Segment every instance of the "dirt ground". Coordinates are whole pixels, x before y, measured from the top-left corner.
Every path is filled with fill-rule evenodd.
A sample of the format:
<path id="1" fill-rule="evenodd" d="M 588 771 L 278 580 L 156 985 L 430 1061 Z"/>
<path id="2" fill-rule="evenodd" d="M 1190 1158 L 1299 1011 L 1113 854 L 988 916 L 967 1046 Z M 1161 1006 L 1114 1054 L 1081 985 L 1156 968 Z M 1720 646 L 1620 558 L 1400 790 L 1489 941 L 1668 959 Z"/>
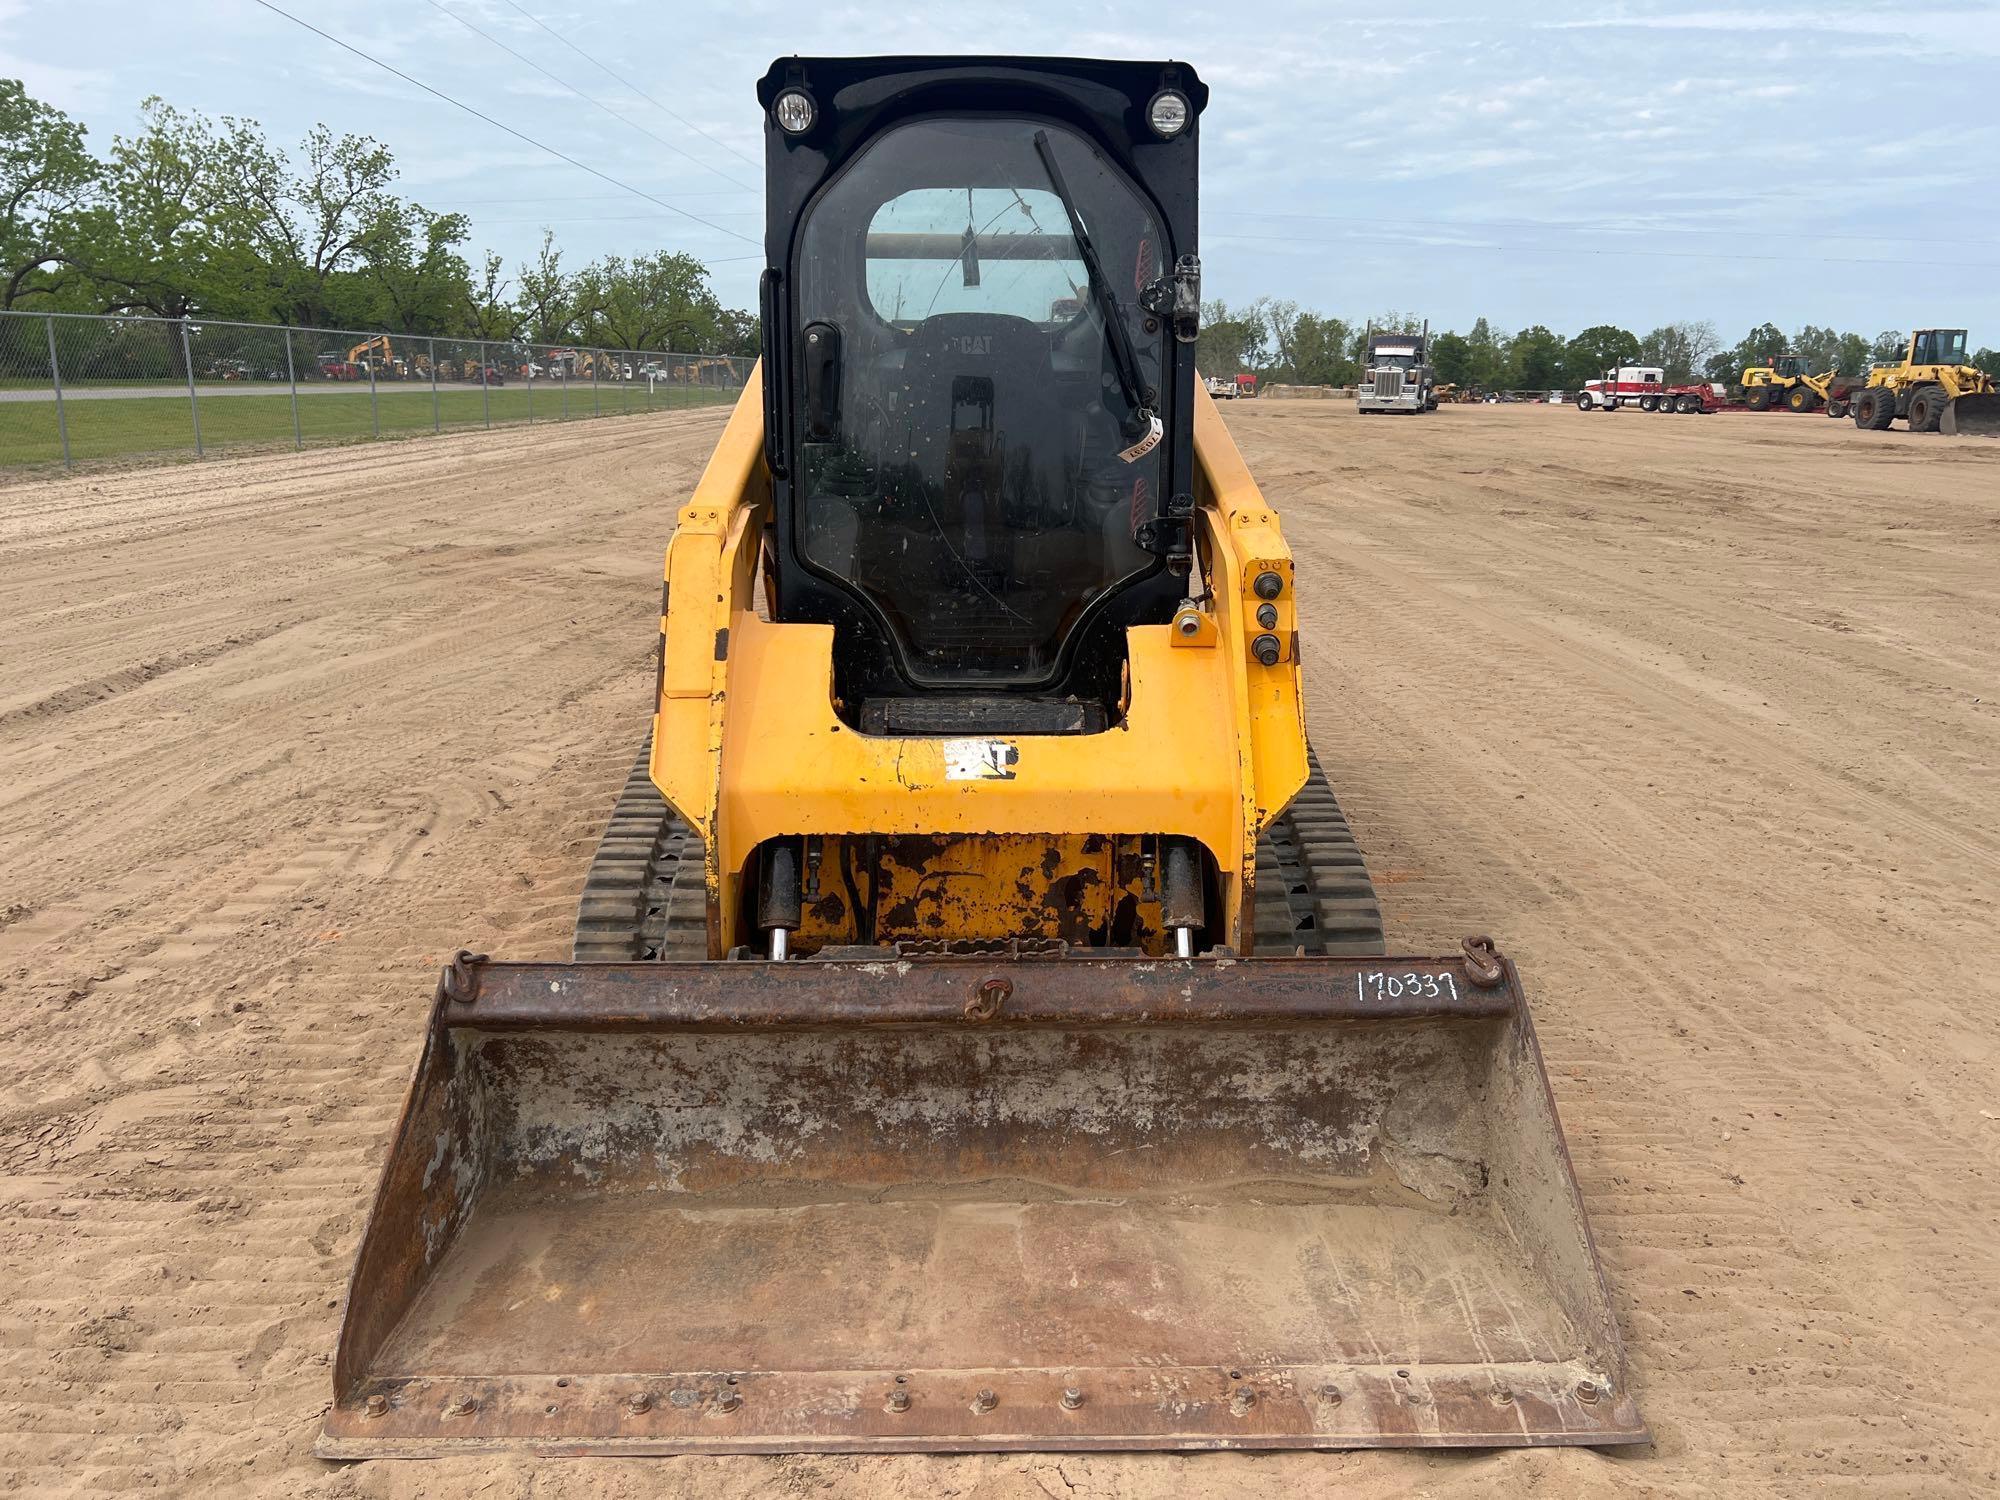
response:
<path id="1" fill-rule="evenodd" d="M 1618 1453 L 1086 1456 L 323 1464 L 312 1457 L 341 1293 L 441 957 L 462 943 L 514 957 L 561 957 L 588 854 L 643 728 L 660 557 L 670 522 L 722 420 L 711 413 L 230 461 L 0 488 L 0 1490 L 38 1494 L 1101 1496 L 1179 1495 L 1970 1494 L 2000 1486 L 2000 937 L 2000 443 L 1868 433 L 1813 417 L 1590 415 L 1550 408 L 1452 408 L 1425 419 L 1359 418 L 1348 404 L 1258 402 L 1227 413 L 1299 551 L 1312 730 L 1383 891 L 1395 948 L 1423 951 L 1487 929 L 1521 964 L 1655 1446 Z"/>

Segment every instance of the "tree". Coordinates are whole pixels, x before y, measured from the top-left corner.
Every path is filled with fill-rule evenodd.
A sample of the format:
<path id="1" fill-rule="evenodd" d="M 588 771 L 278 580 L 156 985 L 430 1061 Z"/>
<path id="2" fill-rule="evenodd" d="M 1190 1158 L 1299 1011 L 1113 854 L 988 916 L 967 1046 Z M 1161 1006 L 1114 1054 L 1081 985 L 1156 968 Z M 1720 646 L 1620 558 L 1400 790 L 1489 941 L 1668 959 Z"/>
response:
<path id="1" fill-rule="evenodd" d="M 2000 378 L 2000 350 L 1983 347 L 1971 356 L 1972 363 L 1990 376 Z"/>
<path id="2" fill-rule="evenodd" d="M 1267 296 L 1258 298 L 1251 306 L 1248 315 L 1256 320 L 1268 336 L 1271 347 L 1271 362 L 1264 372 L 1265 378 L 1289 383 L 1298 381 L 1296 332 L 1299 310 L 1296 301 L 1276 299 Z"/>
<path id="3" fill-rule="evenodd" d="M 239 236 L 232 235 L 221 207 L 212 166 L 217 151 L 213 126 L 203 115 L 184 115 L 154 96 L 141 105 L 144 127 L 136 137 L 115 136 L 103 169 L 96 202 L 80 220 L 66 251 L 67 263 L 87 277 L 92 310 L 144 312 L 163 317 L 184 317 L 197 310 L 246 319 L 265 319 L 273 313 L 261 260 Z"/>
<path id="4" fill-rule="evenodd" d="M 1595 325 L 1574 336 L 1565 347 L 1561 364 L 1561 379 L 1554 384 L 1580 387 L 1587 380 L 1600 377 L 1608 368 L 1637 361 L 1641 347 L 1639 339 L 1627 330 L 1611 325 Z"/>
<path id="5" fill-rule="evenodd" d="M 1444 332 L 1434 336 L 1431 343 L 1431 359 L 1438 380 L 1443 383 L 1467 386 L 1474 384 L 1472 348 L 1468 338 L 1455 332 Z"/>
<path id="6" fill-rule="evenodd" d="M 102 162 L 91 158 L 81 125 L 28 95 L 19 81 L 0 79 L 0 309 L 30 306 L 218 321 L 287 322 L 505 341 L 527 334 L 550 344 L 589 336 L 630 348 L 661 342 L 755 354 L 758 324 L 751 313 L 723 309 L 708 287 L 706 266 L 687 254 L 655 250 L 568 272 L 551 234 L 514 284 L 496 255 L 484 255 L 477 278 L 462 251 L 471 228 L 464 214 L 431 209 L 397 195 L 394 157 L 379 141 L 315 127 L 290 155 L 270 143 L 256 121 L 180 111 L 156 97 L 143 102 L 138 132 L 116 137 Z M 228 336 L 212 328 L 205 338 L 211 357 Z"/>
<path id="7" fill-rule="evenodd" d="M 723 309 L 719 316 L 716 341 L 711 352 L 742 357 L 757 357 L 761 351 L 761 326 L 758 317 L 746 311 Z"/>
<path id="8" fill-rule="evenodd" d="M 1344 385 L 1353 383 L 1359 378 L 1360 364 L 1351 351 L 1355 333 L 1352 325 L 1343 319 L 1311 313 L 1301 313 L 1295 323 L 1293 333 L 1293 361 L 1297 380 L 1303 384 L 1326 385 Z"/>
<path id="9" fill-rule="evenodd" d="M 684 253 L 660 252 L 628 261 L 614 255 L 588 273 L 591 309 L 581 331 L 588 342 L 626 350 L 667 347 L 683 329 L 688 340 L 681 347 L 713 346 L 721 307 L 708 287 L 708 270 L 700 261 Z"/>
<path id="10" fill-rule="evenodd" d="M 326 126 L 314 126 L 303 143 L 304 168 L 295 174 L 286 156 L 269 145 L 256 121 L 224 117 L 214 149 L 218 214 L 226 231 L 242 237 L 261 256 L 271 306 L 281 322 L 305 324 L 364 321 L 376 290 L 346 275 L 360 268 L 364 243 L 381 242 L 385 220 L 394 220 L 398 206 L 387 188 L 395 173 L 389 149 L 369 138 L 346 135 L 336 138 Z"/>
<path id="11" fill-rule="evenodd" d="M 1534 325 L 1515 334 L 1510 346 L 1510 387 L 1519 390 L 1543 390 L 1559 388 L 1565 348 L 1564 340 L 1544 326 Z"/>
<path id="12" fill-rule="evenodd" d="M 1719 337 L 1713 324 L 1706 321 L 1678 321 L 1655 329 L 1640 340 L 1638 363 L 1662 367 L 1667 384 L 1690 383 L 1704 373 L 1708 362 L 1718 349 Z"/>
<path id="13" fill-rule="evenodd" d="M 1233 315 L 1222 300 L 1211 300 L 1202 306 L 1202 322 L 1196 346 L 1196 366 L 1205 375 L 1230 376 L 1261 364 L 1264 358 L 1266 333 L 1264 326 L 1253 310 Z"/>
<path id="14" fill-rule="evenodd" d="M 1837 373 L 1853 376 L 1864 375 L 1868 364 L 1869 342 L 1857 333 L 1848 332 L 1840 335 L 1835 347 L 1833 368 Z"/>
<path id="15" fill-rule="evenodd" d="M 1796 331 L 1789 342 L 1789 351 L 1805 359 L 1807 369 L 1816 373 L 1837 369 L 1839 363 L 1841 336 L 1836 329 L 1809 324 L 1804 324 Z"/>
<path id="16" fill-rule="evenodd" d="M 18 80 L 0 79 L 0 309 L 13 309 L 34 298 L 50 300 L 63 286 L 62 250 L 99 172 L 84 143 L 84 130 L 61 111 L 31 98 Z"/>
<path id="17" fill-rule="evenodd" d="M 504 279 L 502 257 L 497 253 L 488 251 L 485 256 L 479 281 L 468 280 L 460 293 L 462 303 L 457 325 L 473 338 L 495 341 L 511 341 L 519 337 L 521 316 L 518 306 L 506 295 L 510 284 Z"/>
<path id="18" fill-rule="evenodd" d="M 1741 380 L 1743 370 L 1750 367 L 1767 365 L 1786 350 L 1787 342 L 1781 330 L 1771 323 L 1766 322 L 1755 327 L 1734 347 L 1710 358 L 1708 368 L 1710 379 L 1735 383 Z"/>
<path id="19" fill-rule="evenodd" d="M 1909 338 L 1904 332 L 1890 330 L 1879 333 L 1871 343 L 1868 356 L 1870 363 L 1883 364 L 1900 364 L 1908 350 Z"/>
<path id="20" fill-rule="evenodd" d="M 1472 383 L 1486 390 L 1499 389 L 1506 384 L 1509 366 L 1509 351 L 1504 340 L 1493 332 L 1486 318 L 1478 318 L 1466 337 L 1468 349 L 1469 371 Z"/>
<path id="21" fill-rule="evenodd" d="M 469 221 L 462 213 L 435 214 L 415 203 L 390 203 L 380 211 L 358 244 L 367 277 L 379 291 L 379 304 L 374 322 L 406 332 L 431 332 L 450 327 L 464 299 L 470 278 L 469 267 L 455 248 L 469 236 Z"/>
<path id="22" fill-rule="evenodd" d="M 534 343 L 558 343 L 567 341 L 587 309 L 585 305 L 592 288 L 579 278 L 564 273 L 552 230 L 545 229 L 534 263 L 521 265 L 518 272 L 520 324 L 523 335 Z"/>

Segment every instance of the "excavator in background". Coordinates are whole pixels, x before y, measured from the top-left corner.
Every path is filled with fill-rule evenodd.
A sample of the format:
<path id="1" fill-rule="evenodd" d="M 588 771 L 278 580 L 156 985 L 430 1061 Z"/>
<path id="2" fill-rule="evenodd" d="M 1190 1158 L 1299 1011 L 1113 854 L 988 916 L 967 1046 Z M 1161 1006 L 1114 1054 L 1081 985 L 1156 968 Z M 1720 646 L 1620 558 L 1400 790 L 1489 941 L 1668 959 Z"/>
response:
<path id="1" fill-rule="evenodd" d="M 668 544 L 650 725 L 584 884 L 571 963 L 498 962 L 464 950 L 447 966 L 349 1286 L 319 1452 L 336 1459 L 525 1450 L 554 1454 L 1628 1444 L 1646 1437 L 1516 967 L 1484 936 L 1447 955 L 1388 956 L 1364 858 L 1306 738 L 1294 556 L 1198 376 L 1197 137 L 1208 89 L 1185 63 L 1024 58 L 791 58 L 762 79 L 767 178 L 761 357 Z"/>
<path id="2" fill-rule="evenodd" d="M 400 378 L 405 372 L 404 362 L 394 354 L 390 338 L 386 334 L 374 336 L 352 347 L 345 356 L 347 364 L 364 372 L 372 368 L 377 378 Z"/>
<path id="3" fill-rule="evenodd" d="M 1910 432 L 1941 432 L 1947 435 L 2000 436 L 2000 383 L 1969 361 L 1967 331 L 1963 329 L 1928 329 L 1913 331 L 1900 364 L 1872 366 L 1864 383 L 1852 392 L 1849 403 L 1855 426 L 1868 430 L 1887 430 L 1897 418 L 1905 419 Z"/>

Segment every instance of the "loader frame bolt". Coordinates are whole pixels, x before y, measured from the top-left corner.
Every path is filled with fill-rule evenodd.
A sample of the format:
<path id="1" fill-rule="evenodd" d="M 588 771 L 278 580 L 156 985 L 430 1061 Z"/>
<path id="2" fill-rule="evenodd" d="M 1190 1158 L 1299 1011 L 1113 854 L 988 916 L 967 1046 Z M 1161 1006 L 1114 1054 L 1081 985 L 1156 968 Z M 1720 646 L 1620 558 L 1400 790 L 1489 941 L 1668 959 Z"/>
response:
<path id="1" fill-rule="evenodd" d="M 1253 584 L 1253 591 L 1259 599 L 1268 601 L 1276 599 L 1283 591 L 1283 579 L 1277 572 L 1268 570 L 1258 573 Z"/>
<path id="2" fill-rule="evenodd" d="M 371 1418 L 376 1418 L 386 1415 L 389 1410 L 389 1403 L 386 1396 L 379 1394 L 369 1395 L 364 1404 L 365 1415 Z"/>
<path id="3" fill-rule="evenodd" d="M 990 1389 L 982 1389 L 976 1393 L 973 1403 L 973 1409 L 976 1413 L 983 1414 L 993 1411 L 998 1405 L 997 1395 Z"/>
<path id="4" fill-rule="evenodd" d="M 1084 1404 L 1084 1395 L 1078 1388 L 1070 1387 L 1064 1389 L 1061 1394 L 1060 1403 L 1063 1408 L 1070 1410 L 1076 1410 Z"/>

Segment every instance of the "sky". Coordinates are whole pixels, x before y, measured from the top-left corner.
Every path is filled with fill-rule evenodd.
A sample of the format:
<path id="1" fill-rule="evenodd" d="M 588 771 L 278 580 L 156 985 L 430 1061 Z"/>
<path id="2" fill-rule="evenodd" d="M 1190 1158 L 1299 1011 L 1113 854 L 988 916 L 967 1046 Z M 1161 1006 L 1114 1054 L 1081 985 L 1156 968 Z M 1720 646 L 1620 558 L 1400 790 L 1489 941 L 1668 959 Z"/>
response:
<path id="1" fill-rule="evenodd" d="M 968 53 L 987 49 L 1190 61 L 1212 90 L 1202 119 L 1204 291 L 1236 304 L 1266 294 L 1353 319 L 1394 310 L 1462 330 L 1482 315 L 1506 331 L 1541 322 L 1565 334 L 1608 321 L 1640 332 L 1675 319 L 1711 319 L 1730 342 L 1762 320 L 1862 331 L 1969 325 L 1974 346 L 2000 344 L 2000 0 L 1928 0 L 1916 7 L 1847 0 L 1557 4 L 1228 0 L 1198 5 L 1091 0 L 845 4 L 838 0 L 269 0 L 520 135 L 478 119 L 249 0 L 0 0 L 0 70 L 82 121 L 99 150 L 136 126 L 140 101 L 155 93 L 181 108 L 258 119 L 275 142 L 291 145 L 315 123 L 379 138 L 395 152 L 405 195 L 472 216 L 471 259 L 490 246 L 516 265 L 551 227 L 574 264 L 609 253 L 685 250 L 707 261 L 724 302 L 752 308 L 760 262 L 762 124 L 753 85 L 779 54 Z"/>

